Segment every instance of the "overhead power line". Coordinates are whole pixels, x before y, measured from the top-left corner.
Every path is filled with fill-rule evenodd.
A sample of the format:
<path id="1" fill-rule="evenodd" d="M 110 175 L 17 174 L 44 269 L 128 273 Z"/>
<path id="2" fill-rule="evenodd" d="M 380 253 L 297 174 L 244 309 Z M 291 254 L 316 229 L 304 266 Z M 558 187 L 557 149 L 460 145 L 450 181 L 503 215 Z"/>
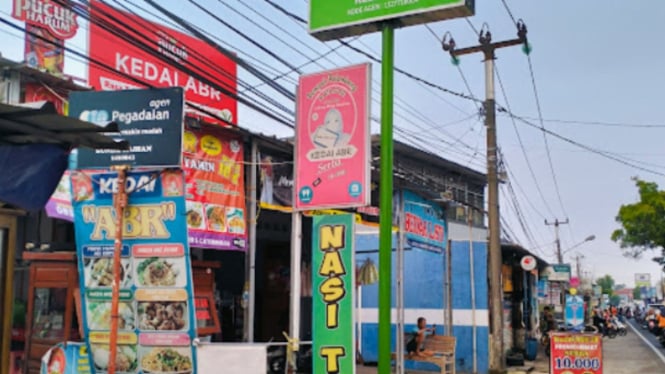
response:
<path id="1" fill-rule="evenodd" d="M 127 24 L 118 20 L 111 20 L 107 18 L 106 22 L 109 25 L 100 23 L 101 20 L 91 20 L 87 14 L 84 16 L 80 14 L 82 17 L 86 17 L 90 22 L 103 28 L 108 32 L 115 33 L 124 40 L 130 43 L 139 45 L 142 50 L 151 55 L 155 56 L 155 51 L 156 43 L 145 35 L 143 33 L 144 29 L 139 32 L 132 30 L 136 35 L 142 38 L 144 42 L 139 41 L 137 37 L 133 37 L 128 33 L 130 29 Z M 193 49 L 188 52 L 189 58 L 197 61 L 202 66 L 207 66 L 217 74 L 233 82 L 237 82 L 241 87 L 250 88 L 250 85 L 218 66 L 211 65 L 209 60 L 198 51 Z M 263 92 L 254 92 L 252 93 L 268 104 L 271 105 L 292 117 L 296 114 L 293 111 L 280 103 L 277 100 Z M 128 13 L 140 17 L 138 14 L 125 5 L 116 0 L 113 1 Z M 216 79 L 218 77 L 208 75 L 208 72 L 204 72 L 197 66 L 189 66 L 189 68 L 194 69 L 199 73 L 203 73 L 207 75 L 212 79 Z M 235 91 L 235 87 L 230 86 L 225 82 L 217 82 L 224 85 L 225 87 Z M 118 33 L 117 28 L 118 24 L 123 27 L 124 32 Z M 164 61 L 162 57 L 158 56 L 160 60 Z"/>
<path id="2" fill-rule="evenodd" d="M 547 135 L 547 132 L 543 131 L 543 137 L 548 163 L 552 178 L 555 192 L 560 206 L 565 216 L 569 216 L 566 211 L 560 191 L 558 180 L 554 167 L 552 153 L 550 149 L 549 142 Z M 527 53 L 527 57 L 530 74 L 538 115 L 540 126 L 544 131 L 545 129 L 541 107 L 532 61 L 530 55 Z"/>
<path id="3" fill-rule="evenodd" d="M 527 224 L 526 216 L 525 216 L 517 198 L 517 196 L 512 185 L 513 177 L 507 179 L 507 184 L 510 200 L 512 203 L 515 215 L 527 239 L 531 245 L 536 241 L 532 232 Z M 532 177 L 540 196 L 547 208 L 550 209 L 544 196 L 524 148 L 523 153 Z M 495 71 L 506 105 L 510 108 L 508 98 L 499 74 L 498 66 L 495 62 Z M 479 31 L 470 20 L 468 17 L 465 17 L 466 22 L 477 37 L 481 36 Z M 510 172 L 506 158 L 501 151 L 500 155 L 503 168 L 508 172 Z M 472 96 L 471 90 L 464 74 L 458 63 L 457 67 L 464 82 Z M 521 139 L 514 120 L 513 119 L 513 126 L 521 143 Z M 432 34 L 437 36 L 428 25 L 426 25 Z M 530 205 L 531 203 L 526 194 L 524 195 Z M 439 41 L 441 40 L 437 37 Z"/>
<path id="4" fill-rule="evenodd" d="M 543 141 L 544 141 L 548 164 L 552 178 L 554 189 L 561 209 L 565 216 L 568 216 L 560 191 L 558 180 L 554 166 L 552 154 L 549 145 L 549 141 L 545 132 L 543 132 Z M 533 65 L 530 53 L 526 53 L 530 75 L 538 116 L 540 128 L 545 129 L 541 104 L 536 82 Z M 513 24 L 517 27 L 522 20 L 518 21 L 513 14 L 506 0 L 502 0 L 502 3 Z M 572 230 L 572 226 L 569 226 L 570 233 L 574 238 L 574 234 Z M 529 48 L 528 44 L 524 47 L 527 49 Z"/>
<path id="5" fill-rule="evenodd" d="M 483 102 L 479 100 L 462 93 L 451 90 L 441 86 L 426 79 L 417 76 L 405 70 L 398 67 L 394 67 L 395 71 L 411 79 L 451 95 L 471 101 Z M 301 23 L 305 24 L 309 23 L 305 19 L 289 11 L 271 0 L 264 0 L 273 7 L 288 16 Z M 346 41 L 340 39 L 338 41 L 357 53 L 361 54 L 373 61 L 381 64 L 381 59 L 366 52 L 352 45 Z M 149 2 L 153 0 L 145 0 Z"/>
<path id="6" fill-rule="evenodd" d="M 288 125 L 291 124 L 268 110 L 257 106 L 247 99 L 241 98 L 231 92 L 227 89 L 211 81 L 188 69 L 183 69 L 185 72 L 216 89 L 226 96 L 236 99 L 252 108 L 256 108 L 257 111 L 278 122 Z M 135 77 L 118 71 L 113 67 L 85 53 L 73 49 L 65 45 L 64 50 L 69 53 L 110 72 L 120 75 L 141 87 L 155 88 L 153 86 Z M 0 22 L 16 30 L 32 36 L 46 43 L 53 44 L 53 42 L 36 33 L 30 31 L 23 27 L 17 25 L 0 16 Z M 186 105 L 199 111 L 219 121 L 232 125 L 237 125 L 236 123 L 227 120 L 192 103 L 187 102 Z M 84 17 L 90 18 L 83 13 L 82 17 Z M 169 59 L 167 63 L 173 63 Z M 168 59 L 165 55 L 161 57 Z M 116 34 L 120 31 L 115 30 Z"/>
<path id="7" fill-rule="evenodd" d="M 396 110 L 395 115 L 406 123 L 416 127 L 419 134 L 423 135 L 422 131 L 430 131 L 437 128 L 440 131 L 431 133 L 431 136 L 445 144 L 445 147 L 436 146 L 434 149 L 444 149 L 447 151 L 453 151 L 460 146 L 473 150 L 475 149 L 464 142 L 461 138 L 454 135 L 442 128 L 446 126 L 433 120 L 425 115 L 419 110 L 415 108 L 407 102 L 396 96 L 396 109 L 400 109 L 408 113 L 408 117 Z M 374 86 L 380 86 L 380 82 L 373 78 L 372 92 L 378 93 L 377 97 L 372 97 L 373 102 L 380 104 L 378 97 L 380 97 L 380 91 Z M 299 17 L 295 16 L 295 19 L 287 10 L 287 13 L 281 12 L 289 19 L 301 27 L 306 31 L 306 27 L 302 22 L 298 21 Z M 309 49 L 318 52 L 292 34 L 288 32 L 278 25 L 276 25 L 277 29 L 281 30 L 291 36 Z M 335 54 L 348 63 L 352 63 L 346 55 L 335 51 Z M 243 6 L 263 17 L 265 17 L 252 7 L 243 3 Z M 428 124 L 427 128 L 413 121 L 413 117 Z M 404 130 L 403 134 L 414 133 L 414 130 Z M 329 49 L 334 49 L 328 44 L 320 42 Z M 450 137 L 453 141 L 445 139 L 438 132 L 442 133 L 445 137 Z M 336 66 L 336 63 L 327 58 L 325 58 L 329 61 Z M 274 23 L 273 20 L 267 19 L 268 23 Z M 465 151 L 455 151 L 464 155 Z M 473 160 L 475 151 L 470 156 Z M 468 151 L 465 157 L 469 157 Z M 350 43 L 356 38 L 347 42 Z M 340 43 L 340 47 L 345 45 Z M 318 66 L 322 64 L 317 62 Z M 469 117 L 468 113 L 464 113 Z"/>
<path id="8" fill-rule="evenodd" d="M 456 149 L 458 145 L 467 146 L 459 139 L 441 128 L 451 124 L 444 124 L 438 123 L 411 106 L 408 102 L 401 100 L 398 95 L 396 104 L 396 108 L 409 113 L 409 117 L 404 115 L 398 111 L 394 114 L 405 123 L 417 128 L 417 131 L 402 129 L 401 133 L 413 138 L 415 134 L 423 135 L 423 131 L 430 131 L 433 129 L 437 129 L 454 140 L 454 142 L 445 139 L 435 132 L 431 136 L 447 146 L 433 145 L 430 141 L 426 148 L 437 149 L 444 149 L 448 151 L 454 151 L 464 154 L 464 152 Z M 272 24 L 276 29 L 281 31 L 292 38 L 298 43 L 311 51 L 315 53 L 319 53 L 317 50 L 278 24 L 272 19 L 267 17 L 250 5 L 240 2 L 244 7 L 266 21 L 268 24 Z M 325 43 L 320 43 L 332 52 L 348 63 L 352 63 L 347 56 L 337 51 L 338 47 L 345 46 L 342 44 L 335 48 Z M 428 129 L 412 120 L 412 118 L 418 119 L 430 125 Z M 330 62 L 333 66 L 337 67 L 337 63 L 329 58 L 325 56 L 322 60 Z M 287 18 L 306 29 L 303 24 L 295 20 L 287 15 Z M 373 102 L 380 104 L 379 95 L 372 97 Z M 226 7 L 237 13 L 239 11 L 230 5 L 226 4 Z M 256 21 L 250 18 L 245 18 L 251 23 L 259 26 Z M 315 64 L 325 69 L 320 60 L 316 60 Z M 305 53 L 299 51 L 299 55 L 309 58 Z M 373 84 L 372 91 L 380 93 Z M 264 32 L 271 33 L 264 27 L 260 27 Z M 375 78 L 372 83 L 381 85 Z"/>
<path id="9" fill-rule="evenodd" d="M 517 24 L 517 21 L 508 5 L 506 0 L 501 0 L 504 7 L 507 12 L 513 23 L 513 24 Z"/>
<path id="10" fill-rule="evenodd" d="M 272 88 L 290 100 L 295 100 L 295 94 L 291 91 L 275 83 L 268 77 L 243 60 L 234 55 L 233 53 L 220 46 L 189 23 L 180 17 L 169 11 L 152 0 L 143 0 L 154 8 L 168 17 L 185 29 L 190 33 L 215 48 L 221 53 L 249 72 L 267 83 Z M 227 23 L 220 19 L 219 19 L 220 22 Z M 287 66 L 291 67 L 289 63 Z M 218 19 L 219 17 L 213 16 Z"/>
<path id="11" fill-rule="evenodd" d="M 547 200 L 539 183 L 523 142 L 522 138 L 517 126 L 514 118 L 510 116 L 511 121 L 523 155 L 528 170 L 532 180 L 540 198 L 548 212 L 553 216 L 553 212 Z M 495 66 L 495 70 L 498 83 L 505 103 L 509 113 L 511 110 L 510 103 L 503 82 L 499 73 L 498 67 Z"/>
<path id="12" fill-rule="evenodd" d="M 520 117 L 508 112 L 505 108 L 499 108 L 499 111 L 506 113 L 517 120 L 529 126 L 544 132 L 551 136 L 585 150 L 629 167 L 659 176 L 665 176 L 665 173 L 659 172 L 649 168 L 639 165 L 637 161 L 633 160 L 629 161 L 623 158 L 618 157 L 607 152 L 594 148 L 558 134 L 550 130 L 543 128 L 536 124 L 524 118 Z"/>
<path id="13" fill-rule="evenodd" d="M 544 122 L 554 123 L 575 125 L 592 126 L 609 127 L 630 128 L 638 128 L 661 129 L 665 129 L 665 124 L 651 124 L 629 123 L 613 122 L 593 121 L 575 120 L 553 119 L 543 119 Z M 531 120 L 538 120 L 536 117 L 523 116 L 523 118 Z"/>

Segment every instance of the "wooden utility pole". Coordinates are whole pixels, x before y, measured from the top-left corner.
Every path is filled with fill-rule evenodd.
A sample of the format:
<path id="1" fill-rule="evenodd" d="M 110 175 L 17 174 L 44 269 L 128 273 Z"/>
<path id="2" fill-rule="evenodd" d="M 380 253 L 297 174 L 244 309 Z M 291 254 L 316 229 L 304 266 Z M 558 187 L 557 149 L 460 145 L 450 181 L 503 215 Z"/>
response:
<path id="1" fill-rule="evenodd" d="M 526 34 L 527 30 L 525 24 L 521 22 L 517 23 L 518 32 L 518 38 L 510 40 L 492 43 L 491 34 L 485 27 L 479 34 L 479 45 L 455 50 L 455 43 L 452 38 L 448 41 L 444 38 L 442 48 L 456 58 L 463 55 L 482 52 L 484 56 L 486 87 L 486 96 L 484 104 L 487 139 L 488 215 L 489 227 L 489 267 L 488 271 L 489 279 L 488 285 L 490 293 L 490 354 L 489 367 L 491 372 L 502 372 L 505 368 L 503 332 L 503 302 L 501 272 L 502 264 L 502 259 L 500 241 L 500 222 L 499 207 L 497 142 L 495 88 L 494 83 L 494 70 L 495 50 L 502 48 L 527 44 Z"/>

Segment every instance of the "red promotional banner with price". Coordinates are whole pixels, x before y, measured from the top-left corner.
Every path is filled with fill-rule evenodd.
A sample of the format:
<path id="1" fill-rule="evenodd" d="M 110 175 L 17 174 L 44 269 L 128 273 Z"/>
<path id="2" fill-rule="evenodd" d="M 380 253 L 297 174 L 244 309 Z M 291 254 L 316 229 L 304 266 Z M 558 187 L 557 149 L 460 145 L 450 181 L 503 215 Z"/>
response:
<path id="1" fill-rule="evenodd" d="M 598 334 L 564 333 L 550 333 L 550 373 L 555 374 L 603 374 L 602 342 L 602 336 Z"/>

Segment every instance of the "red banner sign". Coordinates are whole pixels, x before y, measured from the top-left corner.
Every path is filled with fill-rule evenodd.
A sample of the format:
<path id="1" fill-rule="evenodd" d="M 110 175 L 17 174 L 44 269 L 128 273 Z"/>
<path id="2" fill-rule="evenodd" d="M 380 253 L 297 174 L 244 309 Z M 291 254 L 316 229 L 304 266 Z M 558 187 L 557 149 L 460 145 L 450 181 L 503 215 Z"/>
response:
<path id="1" fill-rule="evenodd" d="M 155 23 L 150 22 L 136 15 L 121 11 L 98 1 L 91 1 L 91 17 L 89 43 L 89 53 L 91 58 L 111 67 L 113 71 L 93 63 L 89 65 L 89 84 L 99 90 L 115 90 L 136 88 L 140 86 L 133 78 L 150 86 L 159 87 L 180 86 L 184 88 L 186 100 L 230 122 L 237 123 L 237 103 L 235 99 L 224 94 L 219 90 L 189 75 L 186 69 L 196 73 L 234 95 L 237 93 L 237 68 L 235 63 L 212 46 L 203 41 Z M 194 114 L 212 122 L 220 122 L 188 107 L 188 115 Z M 137 41 L 127 41 L 121 34 L 126 34 Z M 144 44 L 143 49 L 137 43 Z M 108 32 L 109 28 L 115 32 Z"/>
<path id="2" fill-rule="evenodd" d="M 62 115 L 67 115 L 67 91 L 56 88 L 51 88 L 39 83 L 27 83 L 24 85 L 25 93 L 25 103 L 48 101 L 53 103 L 58 113 Z"/>
<path id="3" fill-rule="evenodd" d="M 187 185 L 187 219 L 190 245 L 194 247 L 230 250 L 246 250 L 246 223 L 243 154 L 243 146 L 239 140 L 234 140 L 210 130 L 189 130 L 184 133 L 183 159 Z"/>
<path id="4" fill-rule="evenodd" d="M 28 24 L 43 28 L 59 39 L 68 39 L 74 37 L 78 29 L 77 16 L 75 12 L 67 7 L 60 5 L 65 1 L 43 0 L 13 0 L 13 7 L 12 16 L 19 20 L 24 21 Z"/>
<path id="5" fill-rule="evenodd" d="M 602 340 L 602 336 L 598 334 L 564 333 L 550 333 L 550 373 L 555 374 L 603 374 Z"/>

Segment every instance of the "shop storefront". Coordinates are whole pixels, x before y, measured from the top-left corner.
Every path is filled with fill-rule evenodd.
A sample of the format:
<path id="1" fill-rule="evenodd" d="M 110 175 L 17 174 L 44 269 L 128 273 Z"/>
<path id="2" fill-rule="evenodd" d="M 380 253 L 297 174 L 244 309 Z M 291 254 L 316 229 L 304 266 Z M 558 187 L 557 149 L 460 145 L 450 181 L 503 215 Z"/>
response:
<path id="1" fill-rule="evenodd" d="M 72 272 L 65 272 L 65 280 L 58 291 L 30 292 L 30 272 L 23 262 L 22 253 L 25 248 L 49 249 L 39 244 L 35 246 L 35 240 L 47 235 L 57 236 L 61 233 L 56 226 L 44 227 L 39 224 L 41 214 L 27 213 L 43 208 L 66 168 L 69 149 L 75 146 L 94 148 L 121 149 L 128 147 L 127 142 L 118 142 L 99 134 L 99 128 L 84 122 L 60 116 L 52 105 L 17 106 L 0 104 L 0 137 L 4 145 L 0 148 L 2 176 L 0 195 L 2 206 L 0 210 L 0 278 L 2 282 L 0 293 L 0 372 L 5 373 L 9 370 L 16 372 L 24 369 L 22 362 L 30 358 L 24 353 L 25 346 L 31 339 L 31 334 L 26 331 L 32 319 L 26 308 L 30 307 L 29 297 L 53 304 L 46 311 L 61 312 L 62 318 L 39 318 L 37 323 L 42 323 L 41 335 L 35 338 L 48 339 L 54 328 L 69 334 L 72 326 L 63 316 L 72 310 L 70 281 Z M 61 276 L 46 269 L 46 278 L 56 281 Z M 106 126 L 106 131 L 117 131 L 117 125 Z M 37 225 L 31 225 L 36 219 Z"/>
<path id="2" fill-rule="evenodd" d="M 539 335 L 539 329 L 540 308 L 538 296 L 539 276 L 540 272 L 548 266 L 546 262 L 518 245 L 505 243 L 502 246 L 502 275 L 504 302 L 504 339 L 506 351 L 510 353 L 533 353 L 529 351 L 527 342 L 535 340 Z"/>

